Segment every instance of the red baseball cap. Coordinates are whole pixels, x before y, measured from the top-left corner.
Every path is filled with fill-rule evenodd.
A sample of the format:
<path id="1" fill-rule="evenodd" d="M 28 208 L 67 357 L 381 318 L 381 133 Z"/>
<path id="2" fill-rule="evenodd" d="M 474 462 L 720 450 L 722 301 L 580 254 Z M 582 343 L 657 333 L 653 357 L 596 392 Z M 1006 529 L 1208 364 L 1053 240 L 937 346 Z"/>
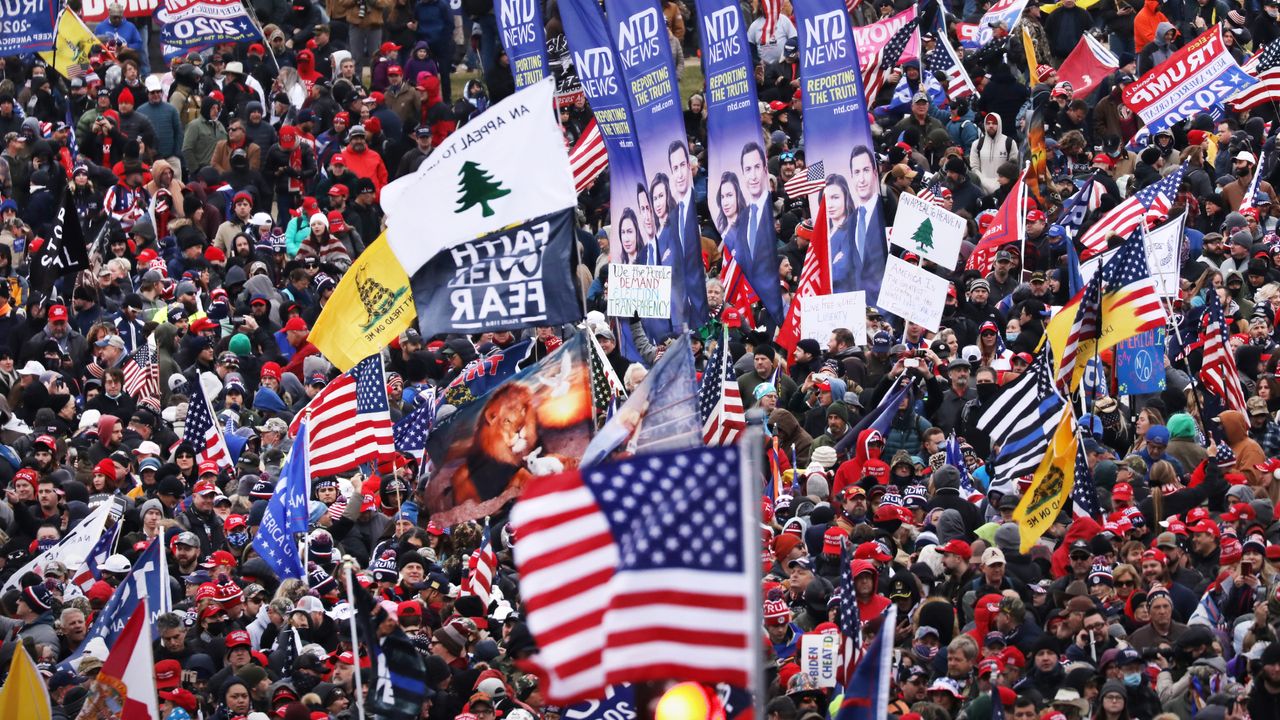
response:
<path id="1" fill-rule="evenodd" d="M 300 317 L 294 316 L 287 321 L 283 328 L 284 331 L 309 331 L 305 321 Z"/>
<path id="2" fill-rule="evenodd" d="M 177 660 L 168 659 L 159 661 L 155 665 L 155 677 L 156 687 L 161 690 L 165 690 L 178 687 L 181 683 L 182 666 Z"/>
<path id="3" fill-rule="evenodd" d="M 48 322 L 66 322 L 68 319 L 68 311 L 65 305 L 59 304 L 55 304 L 50 307 L 48 311 Z"/>
<path id="4" fill-rule="evenodd" d="M 1113 500 L 1133 501 L 1133 487 L 1128 483 L 1117 483 L 1114 488 L 1113 493 Z"/>
<path id="5" fill-rule="evenodd" d="M 421 617 L 423 614 L 421 603 L 415 600 L 409 600 L 398 603 L 396 616 L 399 618 L 403 618 L 407 616 L 412 616 Z"/>
<path id="6" fill-rule="evenodd" d="M 349 196 L 349 190 L 345 184 L 337 183 L 330 188 L 328 192 L 329 196 L 341 196 L 345 197 Z"/>
<path id="7" fill-rule="evenodd" d="M 341 153 L 336 153 L 331 157 L 330 164 L 335 165 L 345 165 L 345 156 Z"/>
<path id="8" fill-rule="evenodd" d="M 399 65 L 390 65 L 387 69 L 387 75 L 402 75 L 403 73 L 402 67 Z"/>
<path id="9" fill-rule="evenodd" d="M 445 530 L 442 525 L 435 521 L 429 521 L 426 530 L 428 534 L 435 536 L 440 536 L 445 534 Z"/>
<path id="10" fill-rule="evenodd" d="M 1044 222 L 1046 218 L 1044 213 L 1036 208 L 1027 212 L 1026 219 L 1029 222 Z"/>
<path id="11" fill-rule="evenodd" d="M 879 542 L 872 541 L 861 543 L 855 552 L 854 559 L 869 560 L 875 560 L 881 562 L 886 562 L 891 561 L 892 557 Z"/>
<path id="12" fill-rule="evenodd" d="M 247 647 L 252 647 L 252 641 L 248 632 L 244 630 L 236 630 L 229 633 L 225 639 L 225 647 L 229 650 L 233 648 L 242 646 Z"/>
<path id="13" fill-rule="evenodd" d="M 171 702 L 187 711 L 189 713 L 195 713 L 197 706 L 197 699 L 193 693 L 181 687 L 177 687 L 171 690 L 159 690 L 158 695 L 159 699 Z"/>
<path id="14" fill-rule="evenodd" d="M 219 550 L 212 553 L 206 562 L 202 564 L 202 567 L 209 568 L 213 568 L 222 565 L 233 566 L 237 565 L 236 558 L 230 552 L 223 550 Z"/>
<path id="15" fill-rule="evenodd" d="M 329 212 L 327 217 L 329 224 L 329 230 L 332 232 L 342 232 L 347 230 L 345 219 L 339 211 L 334 210 Z"/>
<path id="16" fill-rule="evenodd" d="M 970 544 L 957 538 L 953 538 L 940 547 L 940 552 L 957 555 L 966 559 L 972 559 L 972 549 Z"/>
<path id="17" fill-rule="evenodd" d="M 212 461 L 200 462 L 198 469 L 198 476 L 202 476 L 210 474 L 215 475 L 219 475 L 219 469 L 217 463 Z M 207 489 L 211 492 L 217 491 L 211 483 Z M 198 483 L 194 492 L 198 493 L 202 492 Z"/>
<path id="18" fill-rule="evenodd" d="M 826 554 L 838 555 L 842 552 L 848 536 L 845 530 L 836 526 L 831 526 L 824 532 L 822 552 Z"/>

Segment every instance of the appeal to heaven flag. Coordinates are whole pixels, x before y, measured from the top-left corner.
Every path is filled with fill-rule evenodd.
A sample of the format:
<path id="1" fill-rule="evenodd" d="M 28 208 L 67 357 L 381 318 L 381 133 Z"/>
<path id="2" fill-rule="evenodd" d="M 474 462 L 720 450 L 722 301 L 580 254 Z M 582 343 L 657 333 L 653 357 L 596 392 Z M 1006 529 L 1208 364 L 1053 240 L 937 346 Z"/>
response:
<path id="1" fill-rule="evenodd" d="M 1023 495 L 1013 514 L 1013 519 L 1018 523 L 1021 536 L 1021 552 L 1027 553 L 1050 527 L 1063 509 L 1070 506 L 1078 441 L 1075 432 L 1075 423 L 1070 406 L 1065 406 L 1049 449 L 1036 472 L 1031 485 Z"/>
<path id="2" fill-rule="evenodd" d="M 378 352 L 393 339 L 410 327 L 415 311 L 408 275 L 392 251 L 384 233 L 365 250 L 339 282 L 333 295 L 320 314 L 308 338 L 336 366 L 345 373 L 363 359 Z"/>
<path id="3" fill-rule="evenodd" d="M 513 224 L 577 205 L 577 200 L 568 155 L 553 103 L 554 82 L 549 78 L 513 94 L 460 128 L 429 156 L 416 173 L 398 179 L 385 187 L 380 198 L 387 215 L 387 240 L 406 273 L 411 275 L 440 251 Z"/>

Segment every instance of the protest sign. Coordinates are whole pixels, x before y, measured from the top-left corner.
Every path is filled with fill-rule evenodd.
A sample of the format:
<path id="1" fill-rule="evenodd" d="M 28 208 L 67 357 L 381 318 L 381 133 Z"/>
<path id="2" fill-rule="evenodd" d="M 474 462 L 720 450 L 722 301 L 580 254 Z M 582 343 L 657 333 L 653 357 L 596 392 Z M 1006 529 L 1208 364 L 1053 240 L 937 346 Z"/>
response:
<path id="1" fill-rule="evenodd" d="M 899 199 L 899 204 L 890 240 L 891 244 L 917 254 L 948 270 L 955 267 L 966 231 L 966 222 L 960 216 L 917 196 L 904 193 Z"/>
<path id="2" fill-rule="evenodd" d="M 924 269 L 893 256 L 889 256 L 885 268 L 878 307 L 884 311 L 897 315 L 935 332 L 939 329 L 947 294 L 948 282 Z"/>
<path id="3" fill-rule="evenodd" d="M 665 266 L 637 265 L 611 263 L 609 267 L 609 279 L 607 312 L 609 316 L 630 318 L 638 314 L 642 318 L 671 318 L 671 296 L 673 276 L 673 268 Z"/>
<path id="4" fill-rule="evenodd" d="M 1160 392 L 1165 389 L 1165 374 L 1163 365 L 1165 350 L 1165 331 L 1162 327 L 1130 337 L 1115 346 L 1116 378 L 1119 394 L 1128 395 Z"/>
<path id="5" fill-rule="evenodd" d="M 1161 296 L 1170 297 L 1177 296 L 1179 292 L 1180 278 L 1181 251 L 1186 217 L 1185 213 L 1157 228 L 1148 231 L 1144 238 L 1150 273 Z"/>
<path id="6" fill-rule="evenodd" d="M 865 317 L 866 313 L 865 293 L 861 290 L 820 296 L 808 296 L 801 299 L 801 337 L 816 339 L 825 348 L 832 331 L 841 328 L 847 328 L 852 332 L 858 345 L 865 345 L 867 341 Z"/>
<path id="7" fill-rule="evenodd" d="M 834 687 L 836 683 L 836 670 L 839 665 L 838 658 L 841 642 L 839 634 L 833 633 L 807 633 L 802 636 L 799 656 L 802 671 L 811 676 L 818 687 Z"/>
<path id="8" fill-rule="evenodd" d="M 470 333 L 520 329 L 535 325 L 556 325 L 581 319 L 583 313 L 572 263 L 574 237 L 572 209 L 566 209 L 450 248 L 434 257 L 413 274 L 411 283 L 423 335 L 427 337 L 443 333 Z"/>
<path id="9" fill-rule="evenodd" d="M 27 0 L 23 2 L 10 2 L 4 4 L 0 16 L 0 55 L 17 55 L 51 50 L 54 44 L 56 20 L 62 5 L 51 0 Z"/>
<path id="10" fill-rule="evenodd" d="M 1218 105 L 1239 92 L 1254 85 L 1257 81 L 1240 68 L 1225 46 L 1221 26 L 1215 25 L 1124 89 L 1123 102 L 1144 120 L 1150 133 L 1158 132 L 1213 106 Z"/>
<path id="11" fill-rule="evenodd" d="M 855 26 L 851 28 L 860 67 L 867 68 L 883 50 L 885 46 L 897 31 L 909 22 L 917 17 L 917 8 L 913 5 L 905 10 L 883 20 L 864 26 Z M 919 33 L 913 33 L 899 59 L 899 65 L 913 59 L 917 59 L 919 54 Z"/>

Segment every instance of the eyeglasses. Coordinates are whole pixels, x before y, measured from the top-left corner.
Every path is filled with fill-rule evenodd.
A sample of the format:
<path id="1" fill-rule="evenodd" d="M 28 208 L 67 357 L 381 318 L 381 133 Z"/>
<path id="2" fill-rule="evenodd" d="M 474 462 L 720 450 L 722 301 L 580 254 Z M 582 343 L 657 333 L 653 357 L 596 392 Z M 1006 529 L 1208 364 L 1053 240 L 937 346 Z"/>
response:
<path id="1" fill-rule="evenodd" d="M 1117 580 L 1115 584 L 1118 587 L 1133 587 L 1137 584 L 1132 580 Z"/>
<path id="2" fill-rule="evenodd" d="M 788 151 L 786 152 L 780 153 L 779 157 L 782 162 L 789 162 L 794 161 L 796 157 L 796 153 L 793 151 Z"/>

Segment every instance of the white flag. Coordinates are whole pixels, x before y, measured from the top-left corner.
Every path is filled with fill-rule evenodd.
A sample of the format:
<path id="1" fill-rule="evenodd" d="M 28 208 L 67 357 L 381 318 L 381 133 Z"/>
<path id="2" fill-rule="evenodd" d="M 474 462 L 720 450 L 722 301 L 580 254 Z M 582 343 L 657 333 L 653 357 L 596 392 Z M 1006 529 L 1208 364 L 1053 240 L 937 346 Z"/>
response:
<path id="1" fill-rule="evenodd" d="M 30 561 L 11 576 L 0 591 L 7 591 L 18 586 L 20 580 L 25 573 L 32 572 L 43 575 L 43 569 L 53 562 L 60 562 L 69 569 L 81 567 L 104 531 L 106 522 L 114 505 L 110 502 L 104 502 L 85 518 L 67 535 L 55 545 Z"/>
<path id="2" fill-rule="evenodd" d="M 387 240 L 410 277 L 433 256 L 446 249 L 519 222 L 574 206 L 577 199 L 567 151 L 554 106 L 554 81 L 549 78 L 521 90 L 461 126 L 428 156 L 417 172 L 394 181 L 384 188 L 380 200 L 387 214 Z"/>

